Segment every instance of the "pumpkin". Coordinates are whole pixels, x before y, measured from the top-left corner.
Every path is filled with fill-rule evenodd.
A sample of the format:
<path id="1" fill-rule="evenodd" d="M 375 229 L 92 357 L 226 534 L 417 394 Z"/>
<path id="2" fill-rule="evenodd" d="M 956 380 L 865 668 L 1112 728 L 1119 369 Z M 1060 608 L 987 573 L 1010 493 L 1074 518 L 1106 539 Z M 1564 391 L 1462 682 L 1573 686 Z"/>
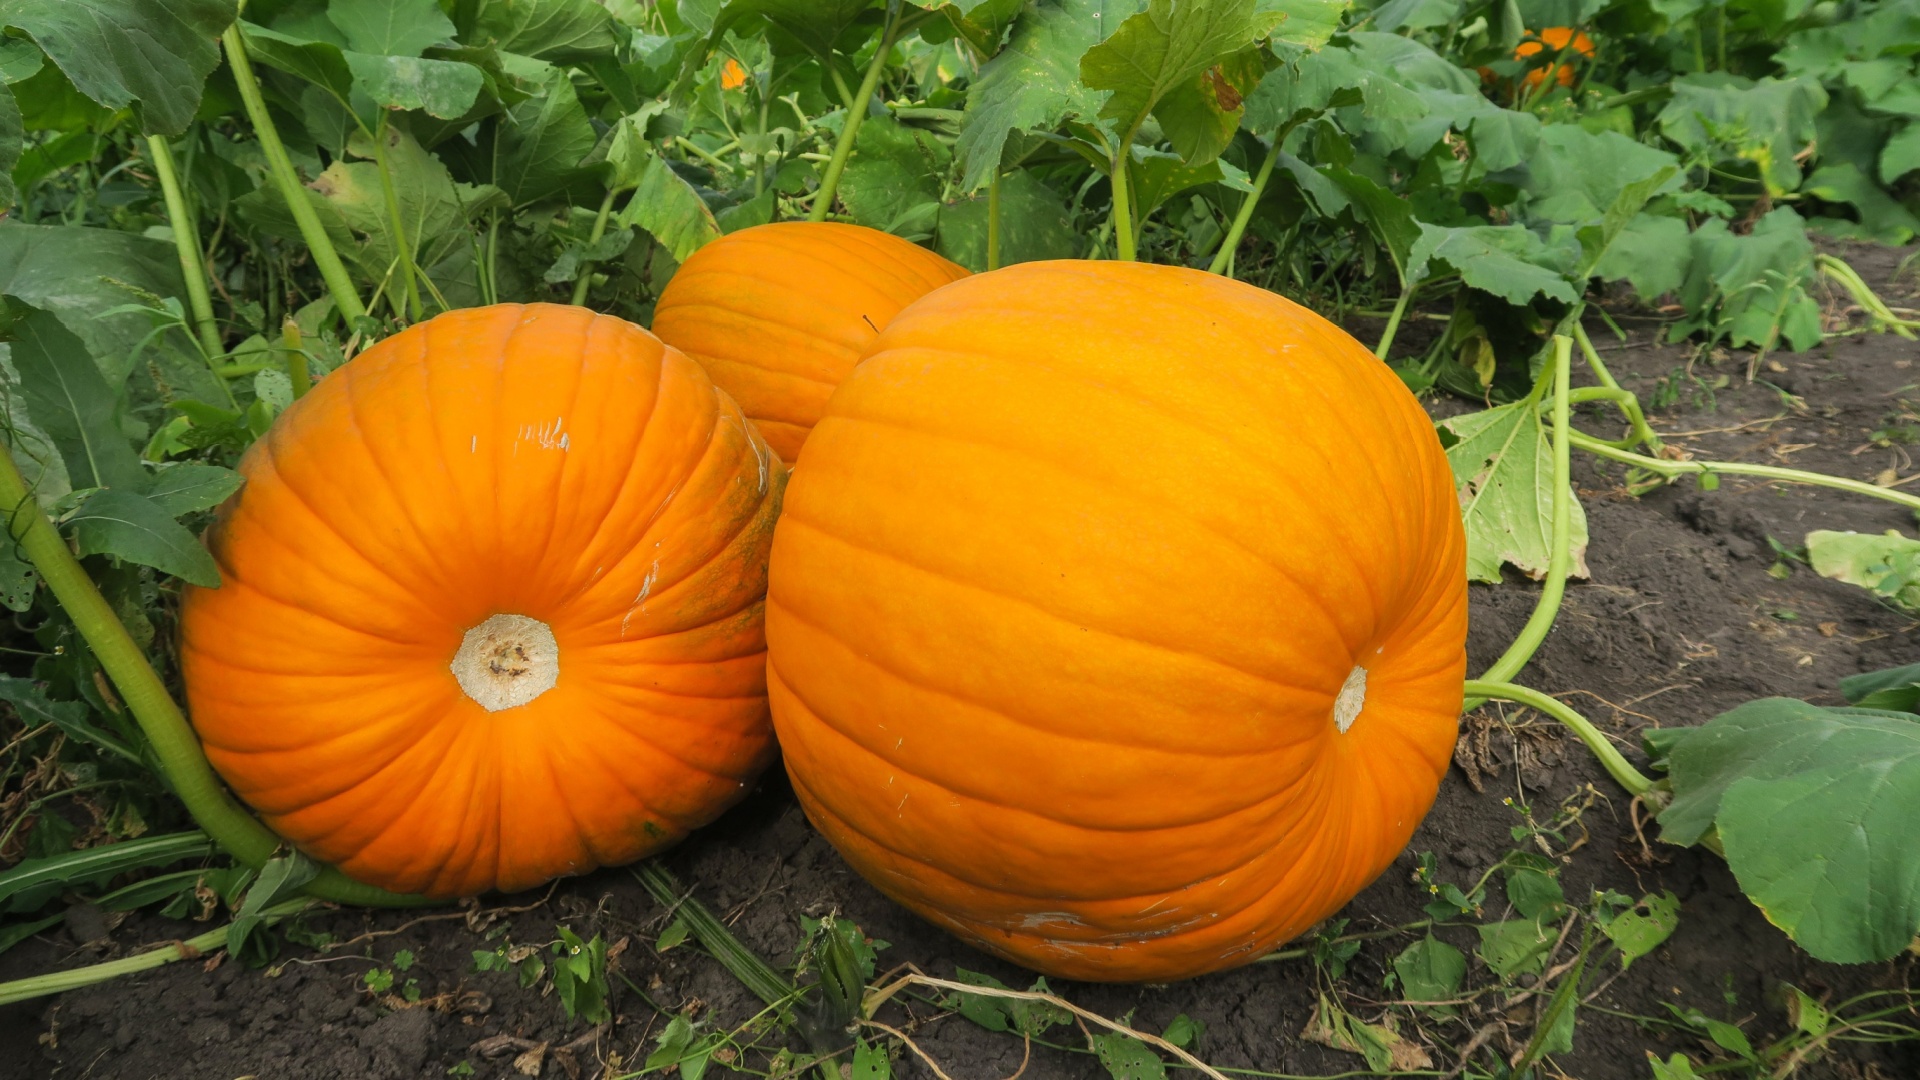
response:
<path id="1" fill-rule="evenodd" d="M 656 305 L 652 330 L 664 341 L 700 362 L 719 387 L 734 397 L 782 459 L 792 463 L 836 386 L 847 376 L 867 346 L 899 310 L 928 292 L 969 274 L 964 268 L 908 241 L 874 229 L 843 223 L 781 222 L 732 232 L 700 248 L 675 272 Z"/>
<path id="2" fill-rule="evenodd" d="M 1538 32 L 1538 40 L 1522 41 L 1514 50 L 1514 58 L 1521 61 L 1546 51 L 1550 62 L 1567 50 L 1570 54 L 1563 59 L 1549 65 L 1559 86 L 1570 87 L 1576 79 L 1571 65 L 1575 55 L 1591 58 L 1594 54 L 1594 44 L 1586 34 L 1567 27 L 1547 27 Z M 1525 73 L 1524 82 L 1530 88 L 1537 88 L 1547 77 L 1547 69 L 1536 68 Z"/>
<path id="3" fill-rule="evenodd" d="M 301 850 L 369 884 L 442 898 L 529 887 L 552 877 L 635 859 L 669 845 L 737 800 L 773 754 L 764 689 L 764 571 L 785 473 L 730 400 L 691 361 L 634 325 L 571 306 L 505 305 L 448 313 L 383 341 L 324 379 L 283 413 L 240 462 L 245 487 L 224 507 L 207 535 L 223 584 L 184 595 L 180 652 L 191 719 L 217 772 L 271 827 Z"/>
<path id="4" fill-rule="evenodd" d="M 1455 743 L 1465 661 L 1464 537 L 1450 470 L 1431 423 L 1399 379 L 1360 344 L 1317 315 L 1254 286 L 1184 268 L 1117 262 L 1041 262 L 976 275 L 927 296 L 898 315 L 832 399 L 790 487 L 774 543 L 768 597 L 769 688 L 777 736 L 795 789 L 814 826 L 880 891 L 978 947 L 1041 972 L 1078 979 L 1168 981 L 1247 962 L 1334 912 L 1393 861 L 1432 802 Z"/>

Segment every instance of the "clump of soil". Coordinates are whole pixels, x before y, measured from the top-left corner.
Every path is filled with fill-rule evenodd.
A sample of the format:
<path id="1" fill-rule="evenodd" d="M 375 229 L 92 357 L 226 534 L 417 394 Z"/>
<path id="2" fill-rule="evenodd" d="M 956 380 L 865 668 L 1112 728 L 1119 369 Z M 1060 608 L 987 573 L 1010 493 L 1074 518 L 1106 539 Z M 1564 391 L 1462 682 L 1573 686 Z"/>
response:
<path id="1" fill-rule="evenodd" d="M 286 940 L 268 967 L 186 962 L 54 998 L 0 1008 L 0 1055 L 19 1078 L 273 1077 L 277 1080 L 392 1080 L 444 1076 L 593 1078 L 635 1072 L 674 1014 L 734 1027 L 760 1011 L 761 1003 L 692 944 L 655 952 L 665 913 L 628 870 L 612 869 L 483 908 L 427 913 L 339 911 L 306 918 L 300 936 L 327 933 L 338 944 L 324 952 Z M 1641 728 L 1696 724 L 1745 701 L 1775 694 L 1835 705 L 1842 676 L 1915 661 L 1917 624 L 1858 590 L 1797 570 L 1776 578 L 1773 542 L 1793 548 L 1810 529 L 1912 530 L 1913 517 L 1887 502 L 1724 477 L 1716 492 L 1680 485 L 1635 498 L 1624 488 L 1624 468 L 1576 455 L 1576 484 L 1591 525 L 1590 580 L 1570 586 L 1558 624 L 1520 682 L 1568 697 L 1636 759 Z M 1580 1013 L 1574 1050 L 1555 1062 L 1582 1080 L 1646 1077 L 1646 1054 L 1704 1053 L 1701 1044 L 1631 1017 L 1671 1018 L 1670 1005 L 1741 1024 L 1755 1045 L 1790 1030 L 1780 997 L 1785 983 L 1829 1001 L 1914 981 L 1916 960 L 1844 968 L 1811 961 L 1745 899 L 1721 860 L 1641 838 L 1624 797 L 1572 738 L 1520 710 L 1494 704 L 1466 718 L 1454 769 L 1406 855 L 1342 913 L 1351 933 L 1417 921 L 1428 893 L 1410 881 L 1418 852 L 1433 852 L 1441 879 L 1465 884 L 1500 860 L 1520 819 L 1508 800 L 1549 816 L 1556 806 L 1587 804 L 1575 829 L 1587 838 L 1562 869 L 1569 898 L 1608 888 L 1632 895 L 1671 889 L 1681 900 L 1680 928 L 1666 944 L 1619 975 Z M 1920 436 L 1920 346 L 1883 334 L 1834 339 L 1808 354 L 1775 356 L 1748 385 L 1745 354 L 1690 362 L 1693 347 L 1657 344 L 1657 323 L 1620 316 L 1630 341 L 1590 327 L 1616 377 L 1641 396 L 1669 441 L 1699 457 L 1775 463 L 1863 479 L 1920 472 L 1903 439 Z M 836 911 L 890 946 L 880 960 L 948 977 L 963 967 L 1024 987 L 1032 976 L 966 948 L 890 904 L 851 872 L 808 825 L 777 771 L 746 802 L 668 857 L 673 872 L 747 944 L 777 965 L 791 961 L 805 917 Z M 1055 985 L 1077 1003 L 1157 1033 L 1181 1013 L 1206 1025 L 1196 1051 L 1215 1066 L 1307 1075 L 1362 1070 L 1362 1059 L 1301 1038 L 1321 991 L 1339 996 L 1358 1016 L 1378 1016 L 1388 962 L 1414 935 L 1367 941 L 1342 979 L 1323 985 L 1306 959 L 1278 960 L 1171 986 Z M 1095 1058 L 1020 1041 L 920 1004 L 886 1016 L 954 1077 L 1062 1077 L 1105 1077 Z M 516 957 L 553 941 L 557 924 L 613 943 L 610 1024 L 569 1023 L 545 980 L 523 987 L 514 963 L 476 971 L 475 952 Z M 208 929 L 143 913 L 114 926 L 82 906 L 58 927 L 0 956 L 0 980 L 95 962 Z M 1494 995 L 1417 1033 L 1443 1071 L 1474 1038 L 1505 1048 L 1531 1034 L 1533 1002 Z M 1534 586 L 1474 587 L 1469 652 L 1476 671 L 1502 652 L 1533 608 Z M 1920 1077 L 1920 1047 L 1841 1045 L 1803 1076 Z M 1845 254 L 1883 289 L 1901 252 L 1859 247 Z M 1611 437 L 1618 421 L 1600 409 L 1582 408 L 1578 424 Z M 1465 925 L 1436 932 L 1471 956 L 1478 937 Z M 894 1061 L 895 1076 L 932 1076 L 910 1052 Z M 1062 1027 L 1048 1041 L 1085 1047 L 1079 1032 Z M 766 1073 L 766 1056 L 754 1051 L 737 1065 Z M 1476 960 L 1468 986 L 1491 981 Z M 1468 408 L 1442 399 L 1436 416 Z"/>

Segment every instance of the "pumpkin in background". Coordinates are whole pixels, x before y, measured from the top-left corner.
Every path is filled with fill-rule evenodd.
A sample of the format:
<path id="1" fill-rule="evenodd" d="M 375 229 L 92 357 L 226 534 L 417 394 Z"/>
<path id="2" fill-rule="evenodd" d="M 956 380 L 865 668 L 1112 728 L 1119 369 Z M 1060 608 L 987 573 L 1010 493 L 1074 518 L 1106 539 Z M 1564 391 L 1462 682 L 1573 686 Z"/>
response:
<path id="1" fill-rule="evenodd" d="M 1524 60 L 1546 51 L 1549 62 L 1559 57 L 1558 62 L 1549 65 L 1559 86 L 1571 87 L 1576 79 L 1572 64 L 1579 57 L 1591 58 L 1594 54 L 1594 44 L 1586 34 L 1567 27 L 1548 27 L 1538 32 L 1538 40 L 1523 41 L 1514 49 L 1515 60 Z M 1547 77 L 1547 68 L 1535 68 L 1525 73 L 1524 82 L 1528 88 L 1537 88 Z"/>
<path id="2" fill-rule="evenodd" d="M 453 311 L 383 341 L 317 384 L 241 460 L 245 485 L 208 533 L 224 584 L 184 596 L 180 652 L 192 720 L 217 771 L 282 837 L 363 882 L 442 898 L 529 887 L 554 876 L 632 860 L 669 845 L 737 800 L 773 755 L 764 688 L 763 608 L 766 558 L 785 470 L 697 365 L 634 325 L 574 307 L 540 304 Z"/>
<path id="3" fill-rule="evenodd" d="M 786 766 L 810 819 L 862 875 L 892 898 L 981 948 L 1050 975 L 1093 980 L 1168 981 L 1247 962 L 1334 912 L 1390 865 L 1432 802 L 1456 740 L 1467 614 L 1463 532 L 1450 470 L 1430 420 L 1388 367 L 1332 324 L 1272 293 L 1198 270 L 1120 262 L 1040 262 L 974 276 L 926 297 L 897 316 L 831 401 L 789 489 L 773 549 L 768 599 L 769 692 Z"/>
<path id="4" fill-rule="evenodd" d="M 675 272 L 656 305 L 652 329 L 664 341 L 700 362 L 719 387 L 734 397 L 782 459 L 792 463 L 836 386 L 846 377 L 868 345 L 900 309 L 929 292 L 969 274 L 964 268 L 908 241 L 874 229 L 843 223 L 781 222 L 735 231 L 700 248 Z"/>

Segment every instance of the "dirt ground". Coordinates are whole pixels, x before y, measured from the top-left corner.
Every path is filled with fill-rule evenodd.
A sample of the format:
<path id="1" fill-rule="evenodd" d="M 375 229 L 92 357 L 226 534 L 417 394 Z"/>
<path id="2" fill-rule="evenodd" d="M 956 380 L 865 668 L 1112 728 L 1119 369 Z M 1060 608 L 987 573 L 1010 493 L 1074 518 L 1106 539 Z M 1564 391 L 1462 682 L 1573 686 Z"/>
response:
<path id="1" fill-rule="evenodd" d="M 0 1074 L 18 1078 L 372 1080 L 463 1075 L 518 1078 L 528 1050 L 547 1044 L 538 1074 L 575 1080 L 632 1073 L 675 1012 L 734 1026 L 760 1010 L 759 1002 L 691 943 L 656 953 L 664 912 L 625 868 L 564 882 L 545 894 L 489 899 L 490 914 L 331 912 L 308 918 L 307 927 L 350 943 L 323 953 L 288 942 L 270 967 L 184 963 L 46 1000 L 0 1008 Z M 1914 531 L 1914 517 L 1887 502 L 1726 478 L 1713 493 L 1682 485 L 1634 498 L 1622 486 L 1624 469 L 1575 455 L 1576 484 L 1591 525 L 1590 580 L 1570 586 L 1558 625 L 1519 682 L 1568 698 L 1641 761 L 1635 734 L 1641 727 L 1697 724 L 1750 699 L 1778 694 L 1836 705 L 1842 676 L 1915 661 L 1917 625 L 1856 590 L 1797 570 L 1783 581 L 1769 575 L 1771 538 L 1793 548 L 1813 528 Z M 1591 785 L 1600 797 L 1581 819 L 1591 837 L 1563 870 L 1569 897 L 1599 886 L 1635 895 L 1670 888 L 1682 901 L 1678 932 L 1612 982 L 1579 1016 L 1574 1052 L 1555 1058 L 1565 1075 L 1587 1080 L 1647 1077 L 1646 1053 L 1701 1052 L 1700 1045 L 1625 1016 L 1670 1016 L 1667 1003 L 1742 1024 L 1755 1045 L 1788 1030 L 1781 983 L 1833 1001 L 1872 988 L 1912 984 L 1919 960 L 1846 968 L 1813 962 L 1759 915 L 1715 856 L 1637 841 L 1623 796 L 1572 739 L 1517 711 L 1494 705 L 1465 719 L 1462 760 L 1473 759 L 1477 785 L 1456 766 L 1407 854 L 1343 912 L 1352 933 L 1416 921 L 1427 895 L 1409 880 L 1417 852 L 1434 852 L 1444 880 L 1468 883 L 1512 846 L 1509 795 L 1549 810 Z M 1700 458 L 1776 463 L 1869 480 L 1891 466 L 1901 478 L 1920 473 L 1919 449 L 1871 445 L 1870 432 L 1905 423 L 1920 438 L 1920 346 L 1883 334 L 1838 338 L 1807 354 L 1782 355 L 1746 386 L 1747 354 L 1699 361 L 1686 381 L 1687 348 L 1655 344 L 1656 321 L 1620 316 L 1626 344 L 1596 321 L 1589 328 L 1620 381 L 1650 403 L 1664 378 L 1681 399 L 1651 413 L 1656 428 Z M 1032 977 L 960 945 L 879 897 L 809 827 L 777 769 L 746 802 L 667 857 L 667 865 L 751 947 L 778 966 L 791 962 L 803 916 L 837 911 L 890 945 L 880 967 L 910 962 L 936 976 L 967 968 L 1025 987 Z M 1294 958 L 1166 986 L 1054 985 L 1076 1003 L 1156 1032 L 1182 1012 L 1206 1026 L 1195 1050 L 1213 1065 L 1265 1075 L 1364 1073 L 1362 1059 L 1302 1039 L 1318 993 L 1314 966 Z M 474 951 L 553 941 L 557 923 L 625 945 L 613 962 L 610 1025 L 568 1024 L 549 988 L 522 989 L 513 972 L 475 972 Z M 141 914 L 112 927 L 83 906 L 58 927 L 0 956 L 0 980 L 117 957 L 210 928 Z M 1022 1068 L 1023 1042 L 918 1005 L 883 1013 L 954 1079 L 1004 1078 Z M 1530 1001 L 1502 1008 L 1497 994 L 1419 1032 L 1443 1075 L 1477 1031 L 1502 1047 L 1532 1031 Z M 1481 670 L 1507 645 L 1531 610 L 1536 589 L 1520 581 L 1472 589 L 1471 668 Z M 1795 1075 L 1890 1079 L 1920 1077 L 1920 1045 L 1844 1046 Z M 1388 963 L 1413 935 L 1368 941 L 1335 988 L 1358 1016 L 1377 1017 Z M 1914 305 L 1914 279 L 1888 284 L 1902 252 L 1861 247 L 1843 252 L 1896 303 Z M 1104 1077 L 1093 1056 L 1035 1045 L 1025 1077 Z M 416 959 L 395 977 L 395 993 L 413 979 L 419 1006 L 365 990 L 369 970 L 392 970 L 402 949 Z M 1585 429 L 1612 437 L 1616 421 L 1596 409 L 1582 409 Z M 1465 925 L 1438 933 L 1471 956 L 1477 936 Z M 895 1076 L 935 1075 L 909 1053 L 900 1054 Z M 752 1052 L 739 1065 L 765 1075 L 766 1055 Z M 1059 1028 L 1051 1040 L 1085 1047 L 1075 1029 Z M 1486 986 L 1490 974 L 1475 960 L 1467 986 Z M 1442 399 L 1436 416 L 1468 407 Z"/>

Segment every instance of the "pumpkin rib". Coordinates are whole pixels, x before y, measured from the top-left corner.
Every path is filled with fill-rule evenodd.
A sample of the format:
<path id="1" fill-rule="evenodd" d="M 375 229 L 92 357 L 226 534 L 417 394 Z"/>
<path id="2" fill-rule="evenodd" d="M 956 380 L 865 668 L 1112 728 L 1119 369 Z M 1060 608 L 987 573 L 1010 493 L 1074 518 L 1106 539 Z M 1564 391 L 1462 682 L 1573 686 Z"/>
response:
<path id="1" fill-rule="evenodd" d="M 268 465 L 281 482 L 279 488 L 285 491 L 306 510 L 312 519 L 325 525 L 339 541 L 366 565 L 393 585 L 397 589 L 409 595 L 418 587 L 402 582 L 388 566 L 375 559 L 356 544 L 346 533 L 321 514 L 311 500 L 278 466 L 274 459 L 274 449 L 270 439 L 263 439 L 257 444 L 265 446 L 263 455 Z M 270 527 L 263 517 L 255 528 Z M 282 546 L 291 549 L 295 546 L 283 542 Z"/>
<path id="2" fill-rule="evenodd" d="M 550 516 L 546 536 L 540 546 L 538 553 L 531 561 L 533 565 L 544 566 L 553 547 L 555 536 L 562 524 L 558 503 L 563 493 L 572 489 L 566 480 L 575 460 L 571 452 L 563 452 L 558 472 L 552 479 L 550 489 L 556 504 L 554 513 Z M 565 413 L 560 415 L 578 418 L 580 398 L 586 378 L 588 365 L 582 364 L 565 370 L 573 379 L 573 388 Z M 595 342 L 595 331 L 603 323 L 596 318 L 586 323 L 579 351 L 587 355 L 597 355 L 596 345 L 602 348 L 618 347 L 605 341 Z M 528 324 L 523 320 L 510 331 L 507 343 L 502 346 L 503 353 L 513 349 L 513 339 L 525 331 Z M 664 355 L 661 369 L 666 367 Z"/>
<path id="3" fill-rule="evenodd" d="M 914 863 L 942 876 L 964 884 L 981 892 L 1020 901 L 1057 902 L 1063 898 L 1054 893 L 1024 893 L 997 885 L 987 884 L 957 875 L 955 869 L 932 864 L 919 855 L 892 847 L 865 830 L 854 830 L 800 778 L 795 778 L 796 787 L 806 789 L 808 812 L 821 812 L 832 818 L 844 829 L 857 832 L 862 842 L 881 848 L 903 861 Z M 1142 893 L 1127 893 L 1080 898 L 1079 902 L 1110 904 L 1123 904 L 1138 900 L 1160 900 L 1183 892 L 1195 885 L 1204 884 L 1203 880 L 1171 888 Z M 1255 847 L 1247 857 L 1212 875 L 1214 880 L 1228 878 L 1260 859 L 1271 856 L 1272 850 Z M 1062 824 L 1052 819 L 1042 818 L 1052 824 Z"/>
<path id="4" fill-rule="evenodd" d="M 1272 676 L 1249 670 L 1224 659 L 1146 639 L 1085 625 L 1080 620 L 1051 611 L 1030 600 L 994 590 L 983 585 L 958 579 L 949 573 L 909 562 L 890 553 L 881 552 L 834 535 L 801 519 L 795 519 L 796 524 L 831 540 L 855 549 L 867 556 L 887 561 L 963 589 L 967 589 L 1086 631 L 1180 657 L 1190 657 L 1228 670 L 1269 686 L 1297 690 L 1306 689 L 1280 682 Z M 782 612 L 798 618 L 791 608 L 781 605 Z M 1101 745 L 1128 746 L 1132 743 L 1112 742 Z M 807 623 L 818 631 L 825 632 L 817 624 Z M 1334 694 L 1327 695 L 1330 710 Z M 1213 756 L 1231 757 L 1231 752 Z"/>
<path id="5" fill-rule="evenodd" d="M 964 800 L 992 810 L 1042 822 L 1066 831 L 1093 834 L 1105 839 L 1149 837 L 1156 834 L 1186 831 L 1233 816 L 1264 817 L 1277 811 L 1268 804 L 1297 795 L 1284 787 L 1264 792 L 1253 801 L 1220 809 L 1209 807 L 1205 816 L 1182 820 L 1172 819 L 1150 826 L 1134 826 L 1058 816 L 1014 805 L 990 794 L 957 786 L 930 776 L 913 773 L 913 778 L 943 793 L 950 799 Z M 877 751 L 835 726 L 822 720 L 821 730 L 830 731 L 848 746 L 901 773 L 912 773 L 911 769 Z M 782 680 L 795 705 L 818 720 L 820 714 Z M 1247 854 L 1244 858 L 1221 870 L 1213 872 L 1216 876 L 1237 871 L 1253 860 L 1255 854 Z"/>
<path id="6" fill-rule="evenodd" d="M 767 366 L 763 364 L 716 354 L 706 358 L 749 369 L 756 375 L 772 375 L 799 380 L 831 390 L 839 385 L 837 380 L 810 375 L 796 370 Z M 716 302 L 693 300 L 680 302 L 675 306 L 678 311 L 708 311 L 736 317 L 740 312 Z M 781 322 L 770 316 L 757 321 L 792 332 L 796 338 L 818 339 L 816 335 L 803 326 Z M 765 350 L 757 340 L 752 346 L 743 346 L 743 355 L 751 356 L 754 361 L 779 358 L 782 354 L 779 350 Z M 828 342 L 829 347 L 858 362 L 859 350 Z M 765 333 L 763 329 L 756 328 L 759 333 Z"/>
<path id="7" fill-rule="evenodd" d="M 1063 381 L 1099 393 L 1104 393 L 1124 403 L 1135 405 L 1176 425 L 1210 437 L 1244 463 L 1297 492 L 1298 478 L 1283 470 L 1269 469 L 1264 461 L 1250 450 L 1221 436 L 1217 429 L 1119 390 L 1093 382 L 1045 363 L 1028 363 L 989 353 L 959 353 L 955 351 L 915 344 L 910 348 L 916 353 L 959 355 L 971 360 L 996 360 L 1019 369 L 1044 371 L 1057 376 Z M 829 418 L 835 423 L 868 423 L 921 432 L 927 429 L 912 428 L 865 414 L 838 413 Z M 1337 544 L 1331 546 L 1339 549 L 1352 566 L 1354 579 L 1371 590 L 1370 576 L 1355 561 L 1351 545 Z M 966 440 L 975 445 L 1001 446 L 1011 452 L 1032 453 L 997 444 Z M 885 349 L 884 340 L 875 349 Z"/>
<path id="8" fill-rule="evenodd" d="M 1131 500 L 1159 510 L 1178 513 L 1184 521 L 1218 539 L 1226 545 L 1241 551 L 1272 572 L 1275 577 L 1292 586 L 1327 617 L 1328 624 L 1338 630 L 1339 624 L 1323 600 L 1310 594 L 1297 579 L 1295 573 L 1272 562 L 1268 555 L 1250 546 L 1244 541 L 1219 530 L 1213 523 L 1187 514 L 1178 507 L 1158 506 L 1148 493 L 1109 485 L 1102 494 Z M 838 423 L 884 427 L 929 438 L 961 443 L 967 447 L 989 449 L 1024 459 L 1034 464 L 1053 468 L 1065 475 L 1094 484 L 1107 485 L 1110 478 L 1081 472 L 1068 463 L 1045 459 L 1030 449 L 999 442 L 967 439 L 868 415 L 846 415 L 833 418 Z"/>

